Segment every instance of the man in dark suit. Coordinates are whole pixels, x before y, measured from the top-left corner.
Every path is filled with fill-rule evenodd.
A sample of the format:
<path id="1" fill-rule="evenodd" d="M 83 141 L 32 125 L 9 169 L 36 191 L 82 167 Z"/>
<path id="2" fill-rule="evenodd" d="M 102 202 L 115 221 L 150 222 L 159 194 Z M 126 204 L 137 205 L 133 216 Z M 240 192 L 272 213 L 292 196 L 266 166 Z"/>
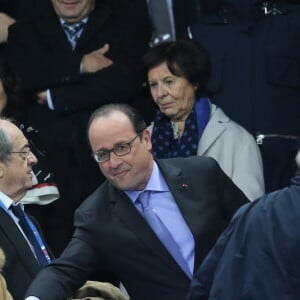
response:
<path id="1" fill-rule="evenodd" d="M 151 152 L 151 139 L 145 123 L 136 111 L 126 104 L 111 104 L 101 107 L 92 114 L 88 127 L 88 135 L 94 157 L 107 180 L 89 197 L 81 205 L 75 213 L 75 231 L 72 239 L 60 258 L 40 273 L 27 292 L 28 300 L 32 295 L 44 300 L 54 300 L 65 299 L 92 274 L 97 273 L 97 280 L 105 281 L 109 274 L 113 274 L 117 280 L 122 282 L 132 298 L 138 300 L 182 300 L 187 295 L 192 275 L 227 224 L 237 208 L 247 201 L 246 197 L 223 172 L 213 159 L 201 157 L 180 158 L 154 161 Z M 172 239 L 173 245 L 171 249 L 168 244 Z"/>
<path id="2" fill-rule="evenodd" d="M 300 260 L 299 256 L 300 240 L 300 150 L 298 156 L 298 171 L 288 187 L 266 195 L 253 203 L 245 205 L 238 210 L 227 229 L 221 236 L 212 250 L 207 256 L 200 268 L 196 273 L 193 279 L 188 300 L 216 299 L 229 300 L 243 299 L 256 300 L 280 300 L 284 299 L 297 300 L 300 294 Z"/>
<path id="3" fill-rule="evenodd" d="M 38 259 L 37 248 L 34 247 L 34 241 L 30 239 L 24 230 L 20 225 L 20 219 L 13 211 L 26 192 L 32 185 L 32 167 L 37 161 L 35 155 L 30 151 L 29 144 L 20 129 L 9 121 L 1 119 L 0 122 L 0 216 L 0 244 L 6 256 L 6 263 L 3 269 L 3 275 L 7 282 L 8 289 L 15 300 L 19 300 L 23 299 L 24 294 L 30 283 L 40 270 L 44 263 Z M 43 251 L 46 264 L 50 262 L 44 242 L 39 234 L 35 225 L 28 219 L 30 226 L 37 236 L 41 238 L 38 245 Z"/>
<path id="4" fill-rule="evenodd" d="M 20 75 L 22 85 L 26 93 L 32 96 L 24 105 L 25 118 L 29 120 L 33 127 L 38 130 L 44 138 L 44 142 L 61 196 L 59 201 L 49 207 L 49 215 L 52 221 L 52 225 L 45 229 L 49 243 L 55 254 L 59 254 L 71 236 L 74 211 L 83 199 L 92 192 L 102 179 L 97 174 L 97 169 L 93 163 L 85 137 L 86 123 L 91 111 L 100 105 L 112 102 L 116 100 L 129 103 L 140 90 L 142 78 L 139 61 L 147 46 L 150 35 L 150 29 L 146 26 L 136 26 L 135 22 L 126 9 L 118 10 L 115 5 L 109 7 L 101 1 L 89 0 L 67 1 L 52 0 L 55 12 L 23 22 L 18 22 L 10 27 L 8 41 L 9 60 L 15 71 Z M 69 30 L 75 23 L 79 30 L 74 37 Z"/>

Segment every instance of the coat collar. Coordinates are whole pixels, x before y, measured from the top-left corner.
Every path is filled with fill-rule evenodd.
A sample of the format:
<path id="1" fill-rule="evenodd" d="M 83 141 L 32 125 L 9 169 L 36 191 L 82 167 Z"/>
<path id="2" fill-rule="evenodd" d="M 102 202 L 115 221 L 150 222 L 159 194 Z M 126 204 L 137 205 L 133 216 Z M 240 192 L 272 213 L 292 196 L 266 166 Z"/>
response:
<path id="1" fill-rule="evenodd" d="M 69 51 L 70 53 L 79 51 L 86 45 L 88 40 L 92 38 L 99 30 L 100 27 L 105 23 L 112 13 L 110 8 L 100 3 L 96 4 L 95 9 L 91 13 L 74 51 L 73 52 L 69 43 L 62 27 L 58 16 L 52 13 L 46 16 L 45 16 L 43 20 L 39 19 L 36 25 L 40 32 L 41 36 L 45 37 L 45 40 L 48 41 L 47 46 L 52 47 L 54 52 Z"/>
<path id="2" fill-rule="evenodd" d="M 225 132 L 226 128 L 226 123 L 227 125 L 230 121 L 229 117 L 225 115 L 225 114 L 220 108 L 213 104 L 212 103 L 211 110 L 211 116 L 209 121 L 200 139 L 198 147 L 198 155 L 204 155 L 208 150 L 221 135 Z"/>

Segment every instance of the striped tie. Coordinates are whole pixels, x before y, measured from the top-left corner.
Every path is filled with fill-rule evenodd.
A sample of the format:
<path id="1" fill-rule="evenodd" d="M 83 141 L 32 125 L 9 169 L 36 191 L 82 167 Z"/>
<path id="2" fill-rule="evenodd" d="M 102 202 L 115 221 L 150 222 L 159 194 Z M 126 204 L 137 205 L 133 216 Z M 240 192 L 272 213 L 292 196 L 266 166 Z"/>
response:
<path id="1" fill-rule="evenodd" d="M 80 37 L 79 32 L 83 27 L 84 26 L 84 22 L 71 23 L 65 22 L 63 25 L 64 30 L 66 31 L 69 42 L 71 45 L 73 50 L 76 46 L 77 42 L 79 38 Z"/>

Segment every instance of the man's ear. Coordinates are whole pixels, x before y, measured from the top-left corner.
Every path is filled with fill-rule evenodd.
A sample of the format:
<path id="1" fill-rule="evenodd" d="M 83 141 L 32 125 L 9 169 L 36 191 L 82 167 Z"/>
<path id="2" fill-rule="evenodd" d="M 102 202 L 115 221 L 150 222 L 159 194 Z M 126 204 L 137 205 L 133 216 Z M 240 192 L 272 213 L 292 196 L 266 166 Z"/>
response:
<path id="1" fill-rule="evenodd" d="M 151 138 L 151 134 L 149 130 L 150 129 L 145 129 L 143 133 L 143 138 L 147 144 L 148 151 L 149 149 L 151 152 L 152 148 Z"/>

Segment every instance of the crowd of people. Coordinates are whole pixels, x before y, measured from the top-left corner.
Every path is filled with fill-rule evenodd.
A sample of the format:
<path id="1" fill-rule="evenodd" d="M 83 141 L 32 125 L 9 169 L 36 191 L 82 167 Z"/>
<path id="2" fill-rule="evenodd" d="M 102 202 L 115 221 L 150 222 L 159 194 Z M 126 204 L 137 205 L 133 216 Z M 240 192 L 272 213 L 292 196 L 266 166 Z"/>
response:
<path id="1" fill-rule="evenodd" d="M 300 145 L 300 82 L 297 76 L 300 63 L 299 49 L 300 5 L 295 1 L 229 0 L 143 0 L 3 0 L 0 4 L 0 294 L 4 300 L 126 299 L 139 300 L 232 300 L 244 298 L 253 300 L 296 299 L 300 294 L 298 255 L 300 236 L 298 232 L 300 189 L 299 177 Z"/>

